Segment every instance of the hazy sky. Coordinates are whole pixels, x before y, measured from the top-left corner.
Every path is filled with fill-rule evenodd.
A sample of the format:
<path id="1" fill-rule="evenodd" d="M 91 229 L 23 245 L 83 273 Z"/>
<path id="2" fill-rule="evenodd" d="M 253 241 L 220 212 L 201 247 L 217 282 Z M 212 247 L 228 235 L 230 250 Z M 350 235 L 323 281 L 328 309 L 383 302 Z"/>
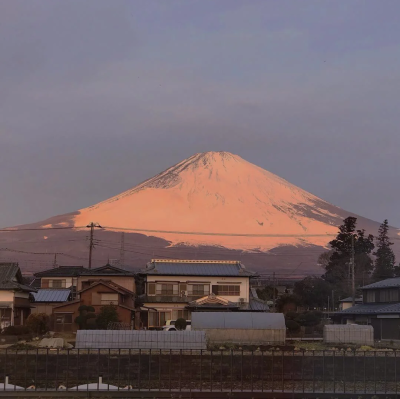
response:
<path id="1" fill-rule="evenodd" d="M 230 151 L 345 209 L 379 221 L 388 218 L 390 223 L 400 227 L 400 130 L 400 1 L 396 0 L 127 0 L 47 0 L 0 0 L 0 223 L 2 227 L 36 221 L 91 205 L 127 189 L 196 152 L 215 150 Z"/>

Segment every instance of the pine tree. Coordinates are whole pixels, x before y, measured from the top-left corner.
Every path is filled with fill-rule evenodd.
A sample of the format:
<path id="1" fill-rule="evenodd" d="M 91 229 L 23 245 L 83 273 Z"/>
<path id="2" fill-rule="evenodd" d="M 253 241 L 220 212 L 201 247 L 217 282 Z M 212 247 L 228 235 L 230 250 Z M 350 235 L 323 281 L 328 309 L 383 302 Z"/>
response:
<path id="1" fill-rule="evenodd" d="M 378 281 L 384 279 L 394 277 L 395 271 L 395 256 L 393 251 L 390 247 L 394 244 L 389 241 L 388 233 L 389 229 L 388 220 L 386 219 L 381 225 L 378 232 L 379 234 L 377 238 L 377 250 L 372 254 L 376 256 L 375 263 L 375 268 L 373 274 L 373 279 Z"/>
<path id="2" fill-rule="evenodd" d="M 373 262 L 370 255 L 374 248 L 374 238 L 370 233 L 367 237 L 364 230 L 356 230 L 356 226 L 357 218 L 353 217 L 347 217 L 339 228 L 339 232 L 336 238 L 330 242 L 332 252 L 328 262 L 325 267 L 324 279 L 335 287 L 335 291 L 340 295 L 346 295 L 350 293 L 350 265 L 352 253 L 352 240 L 354 240 L 355 266 L 355 277 L 357 285 L 362 285 L 368 281 L 369 276 L 373 269 Z"/>

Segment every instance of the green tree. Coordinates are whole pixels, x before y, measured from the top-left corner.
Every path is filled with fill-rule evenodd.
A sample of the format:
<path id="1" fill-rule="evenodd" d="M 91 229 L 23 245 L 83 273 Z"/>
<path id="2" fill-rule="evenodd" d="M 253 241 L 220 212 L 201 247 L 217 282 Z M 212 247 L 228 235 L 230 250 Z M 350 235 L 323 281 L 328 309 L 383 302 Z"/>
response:
<path id="1" fill-rule="evenodd" d="M 175 326 L 178 331 L 185 330 L 187 325 L 187 323 L 185 319 L 183 318 L 178 318 L 175 323 Z"/>
<path id="2" fill-rule="evenodd" d="M 80 315 L 75 318 L 75 323 L 78 324 L 79 328 L 84 330 L 85 329 L 90 329 L 94 327 L 94 320 L 96 317 L 95 313 L 95 309 L 91 306 L 82 305 L 78 308 L 79 314 Z"/>
<path id="3" fill-rule="evenodd" d="M 102 307 L 101 307 L 100 311 L 96 319 L 97 328 L 105 330 L 111 322 L 119 322 L 119 319 L 117 310 L 115 306 L 111 305 L 106 305 Z"/>
<path id="4" fill-rule="evenodd" d="M 49 317 L 47 314 L 43 313 L 39 313 L 35 314 L 30 314 L 27 319 L 26 323 L 26 327 L 28 327 L 33 333 L 38 334 L 42 334 L 46 333 L 49 329 Z"/>
<path id="5" fill-rule="evenodd" d="M 280 297 L 276 300 L 276 311 L 282 313 L 294 312 L 300 304 L 301 302 L 300 298 L 296 295 L 285 294 Z"/>
<path id="6" fill-rule="evenodd" d="M 293 293 L 299 297 L 302 304 L 303 305 L 308 308 L 321 308 L 325 307 L 331 294 L 332 290 L 332 286 L 328 282 L 323 279 L 319 277 L 309 276 L 300 281 L 295 283 Z"/>
<path id="7" fill-rule="evenodd" d="M 272 300 L 274 297 L 274 287 L 272 286 L 267 286 L 262 289 L 257 289 L 257 294 L 259 298 L 260 299 L 265 301 L 270 300 Z M 278 291 L 275 287 L 275 297 L 276 299 L 278 295 Z"/>
<path id="8" fill-rule="evenodd" d="M 325 273 L 322 278 L 334 287 L 336 292 L 340 295 L 349 295 L 350 291 L 350 268 L 352 252 L 352 240 L 354 240 L 355 276 L 356 281 L 362 284 L 367 282 L 373 269 L 373 261 L 370 255 L 374 248 L 374 237 L 370 234 L 366 236 L 365 230 L 356 230 L 356 226 L 357 218 L 353 217 L 347 217 L 339 228 L 339 232 L 336 238 L 329 243 L 333 251 L 331 255 L 328 263 L 325 268 Z"/>
<path id="9" fill-rule="evenodd" d="M 393 251 L 390 247 L 394 244 L 389 240 L 388 233 L 389 229 L 388 220 L 386 219 L 381 225 L 378 232 L 377 243 L 377 249 L 374 253 L 375 257 L 375 268 L 373 274 L 373 279 L 377 281 L 388 278 L 394 277 L 395 269 L 395 256 Z"/>

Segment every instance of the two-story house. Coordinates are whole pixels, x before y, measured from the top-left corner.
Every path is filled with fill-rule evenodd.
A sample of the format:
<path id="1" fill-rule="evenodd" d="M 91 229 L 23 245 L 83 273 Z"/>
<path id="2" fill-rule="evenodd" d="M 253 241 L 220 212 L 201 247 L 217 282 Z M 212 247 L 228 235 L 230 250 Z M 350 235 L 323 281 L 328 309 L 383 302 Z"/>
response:
<path id="1" fill-rule="evenodd" d="M 76 300 L 53 307 L 54 326 L 55 332 L 66 332 L 75 331 L 79 328 L 74 322 L 75 318 L 79 315 L 79 306 L 84 305 L 91 306 L 95 309 L 95 313 L 98 314 L 103 306 L 108 305 L 114 305 L 118 314 L 119 321 L 133 329 L 135 311 L 134 307 L 135 303 L 135 293 L 112 281 L 98 280 L 86 285 L 82 290 L 78 291 L 78 295 Z"/>
<path id="2" fill-rule="evenodd" d="M 384 280 L 362 287 L 363 297 L 362 303 L 343 310 L 335 314 L 335 319 L 343 324 L 349 323 L 364 324 L 372 325 L 374 329 L 374 338 L 378 340 L 385 339 L 396 340 L 400 339 L 400 277 Z"/>
<path id="3" fill-rule="evenodd" d="M 201 260 L 183 260 L 153 259 L 147 265 L 146 269 L 138 273 L 144 280 L 144 293 L 140 297 L 143 308 L 141 315 L 142 326 L 149 329 L 162 327 L 167 320 L 174 320 L 181 318 L 190 319 L 192 311 L 239 311 L 244 310 L 267 311 L 268 307 L 260 300 L 251 296 L 250 291 L 250 279 L 257 275 L 246 269 L 239 261 Z"/>
<path id="4" fill-rule="evenodd" d="M 31 293 L 36 292 L 35 288 L 28 286 L 23 283 L 22 276 L 18 263 L 0 263 L 0 328 L 2 329 L 9 326 L 14 326 L 23 325 L 27 318 L 31 312 Z"/>

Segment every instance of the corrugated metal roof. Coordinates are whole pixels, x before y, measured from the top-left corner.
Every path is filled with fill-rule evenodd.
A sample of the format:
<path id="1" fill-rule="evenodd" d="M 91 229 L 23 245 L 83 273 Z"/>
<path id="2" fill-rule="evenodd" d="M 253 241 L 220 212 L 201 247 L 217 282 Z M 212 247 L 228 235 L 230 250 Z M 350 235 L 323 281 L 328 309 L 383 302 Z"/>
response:
<path id="1" fill-rule="evenodd" d="M 397 278 L 393 278 L 387 279 L 370 284 L 361 288 L 364 290 L 365 289 L 384 288 L 388 288 L 391 287 L 393 288 L 400 287 L 400 277 L 395 277 Z"/>
<path id="2" fill-rule="evenodd" d="M 71 293 L 71 290 L 67 289 L 39 289 L 37 293 L 33 293 L 34 298 L 36 303 L 37 302 L 63 302 L 67 301 Z"/>
<path id="3" fill-rule="evenodd" d="M 178 261 L 159 260 L 150 262 L 145 270 L 141 271 L 141 274 L 154 275 L 169 275 L 214 276 L 227 276 L 235 277 L 255 276 L 253 272 L 246 270 L 244 266 L 239 262 L 217 261 Z"/>
<path id="4" fill-rule="evenodd" d="M 193 312 L 191 316 L 192 318 L 192 329 L 199 329 L 197 330 L 206 329 L 282 329 L 286 330 L 285 320 L 283 314 L 279 313 L 266 313 L 252 312 Z"/>
<path id="5" fill-rule="evenodd" d="M 375 304 L 362 304 L 337 312 L 339 314 L 379 314 L 396 313 L 400 313 L 400 303 L 386 304 L 379 304 L 373 303 Z"/>

